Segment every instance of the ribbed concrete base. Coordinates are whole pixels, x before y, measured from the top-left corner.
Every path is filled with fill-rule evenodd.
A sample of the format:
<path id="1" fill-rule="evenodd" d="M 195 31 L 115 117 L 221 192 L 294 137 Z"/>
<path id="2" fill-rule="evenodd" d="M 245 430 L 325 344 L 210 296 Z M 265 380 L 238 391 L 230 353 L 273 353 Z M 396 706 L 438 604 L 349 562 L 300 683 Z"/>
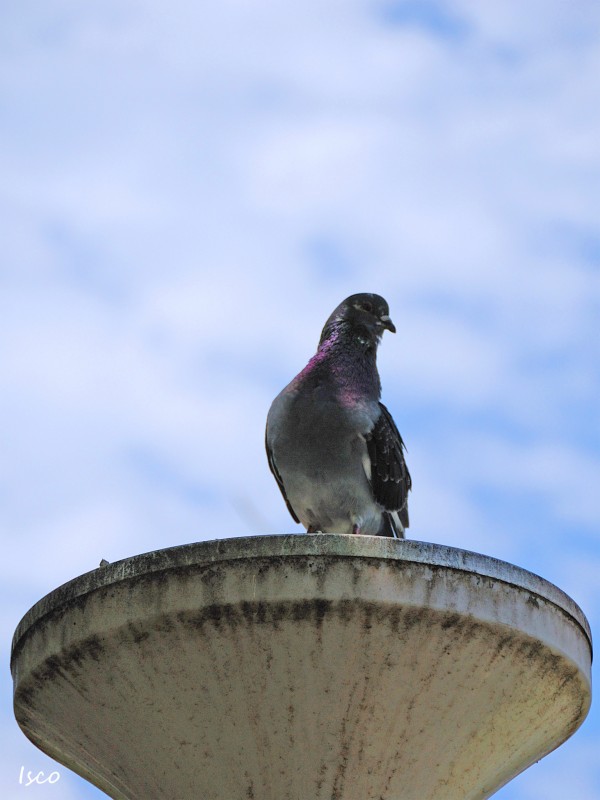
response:
<path id="1" fill-rule="evenodd" d="M 97 569 L 54 591 L 30 610 L 16 630 L 12 651 L 16 717 L 25 734 L 40 748 L 115 798 L 167 800 L 467 800 L 487 797 L 516 774 L 563 742 L 583 722 L 590 704 L 591 643 L 588 624 L 579 608 L 555 586 L 511 565 L 464 551 L 416 542 L 353 536 L 309 535 L 243 538 L 201 543 L 146 554 Z"/>

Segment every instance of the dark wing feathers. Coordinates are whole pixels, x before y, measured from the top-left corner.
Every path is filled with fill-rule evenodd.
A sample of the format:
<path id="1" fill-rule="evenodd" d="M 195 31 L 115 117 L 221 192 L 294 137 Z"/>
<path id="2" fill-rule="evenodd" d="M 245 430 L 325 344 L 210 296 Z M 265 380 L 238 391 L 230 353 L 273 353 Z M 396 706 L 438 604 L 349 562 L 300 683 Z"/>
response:
<path id="1" fill-rule="evenodd" d="M 265 445 L 269 466 L 272 473 L 275 478 L 288 509 L 295 522 L 299 523 L 300 521 L 292 507 L 287 497 L 282 479 L 276 467 L 272 451 L 268 444 L 267 429 L 265 432 Z"/>
<path id="2" fill-rule="evenodd" d="M 369 456 L 371 463 L 371 484 L 375 499 L 383 508 L 390 512 L 397 511 L 405 529 L 409 524 L 407 502 L 408 493 L 411 487 L 411 478 L 404 459 L 404 444 L 397 428 L 388 410 L 383 404 L 379 403 L 381 413 L 373 428 L 365 437 Z"/>

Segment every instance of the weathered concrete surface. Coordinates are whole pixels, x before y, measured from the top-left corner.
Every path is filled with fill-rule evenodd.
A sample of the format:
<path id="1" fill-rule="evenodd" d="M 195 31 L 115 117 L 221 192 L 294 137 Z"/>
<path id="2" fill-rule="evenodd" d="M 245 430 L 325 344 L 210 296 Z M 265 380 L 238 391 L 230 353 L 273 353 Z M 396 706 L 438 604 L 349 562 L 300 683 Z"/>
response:
<path id="1" fill-rule="evenodd" d="M 35 744 L 115 798 L 169 800 L 467 800 L 486 797 L 527 766 L 562 743 L 581 724 L 590 706 L 590 631 L 582 612 L 564 593 L 538 577 L 503 562 L 450 548 L 411 541 L 332 535 L 295 535 L 221 540 L 158 551 L 99 568 L 50 593 L 27 613 L 14 635 L 12 667 L 15 687 L 15 713 L 22 730 Z"/>

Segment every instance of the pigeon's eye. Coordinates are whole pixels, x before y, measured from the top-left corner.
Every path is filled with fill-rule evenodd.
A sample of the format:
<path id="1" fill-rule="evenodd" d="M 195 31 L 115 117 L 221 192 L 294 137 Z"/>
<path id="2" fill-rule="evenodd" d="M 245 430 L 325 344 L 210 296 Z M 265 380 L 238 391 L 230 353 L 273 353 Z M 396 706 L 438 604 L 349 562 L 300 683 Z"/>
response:
<path id="1" fill-rule="evenodd" d="M 367 301 L 363 303 L 363 308 L 366 312 L 373 313 L 373 308 L 372 304 L 368 301 Z"/>

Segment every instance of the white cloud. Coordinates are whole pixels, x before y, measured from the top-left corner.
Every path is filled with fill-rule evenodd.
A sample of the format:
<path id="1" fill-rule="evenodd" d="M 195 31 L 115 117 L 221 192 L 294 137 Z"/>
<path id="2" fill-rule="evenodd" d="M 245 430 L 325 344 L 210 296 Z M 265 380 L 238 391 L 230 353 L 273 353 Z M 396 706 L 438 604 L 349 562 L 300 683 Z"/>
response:
<path id="1" fill-rule="evenodd" d="M 424 8 L 417 25 L 365 2 L 287 4 L 228 2 L 210 8 L 182 1 L 168 6 L 146 2 L 78 4 L 55 0 L 41 10 L 15 6 L 2 29 L 0 92 L 7 110 L 0 151 L 0 222 L 3 244 L 0 302 L 1 409 L 6 426 L 0 460 L 0 522 L 9 564 L 27 564 L 26 575 L 4 573 L 10 598 L 4 620 L 7 635 L 18 614 L 48 589 L 98 563 L 159 547 L 216 536 L 295 529 L 266 466 L 261 436 L 270 400 L 313 353 L 325 317 L 346 294 L 373 289 L 387 296 L 399 334 L 385 338 L 380 357 L 385 397 L 406 438 L 415 485 L 411 507 L 412 535 L 545 567 L 567 589 L 581 587 L 581 603 L 597 614 L 592 570 L 598 555 L 597 333 L 598 273 L 597 183 L 600 163 L 598 9 L 588 1 L 573 9 L 562 3 L 475 3 L 465 0 Z M 587 748 L 599 727 L 595 714 L 570 748 L 581 775 L 580 797 L 600 798 Z M 515 800 L 551 796 L 554 768 L 543 763 L 501 794 Z M 568 530 L 572 557 L 565 559 L 562 530 Z M 500 514 L 486 492 L 505 502 Z"/>

